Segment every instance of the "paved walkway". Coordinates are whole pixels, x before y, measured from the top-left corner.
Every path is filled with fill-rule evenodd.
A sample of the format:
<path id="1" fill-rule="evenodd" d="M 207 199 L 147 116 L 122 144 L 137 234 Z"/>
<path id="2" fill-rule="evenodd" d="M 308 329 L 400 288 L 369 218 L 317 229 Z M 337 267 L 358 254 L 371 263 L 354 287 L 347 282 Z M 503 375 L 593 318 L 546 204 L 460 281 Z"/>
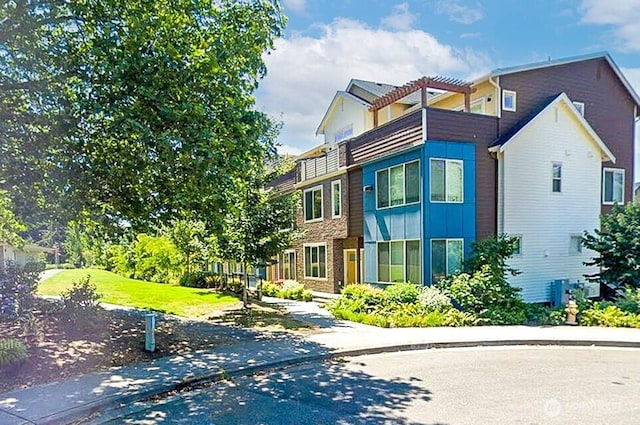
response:
<path id="1" fill-rule="evenodd" d="M 594 345 L 634 347 L 640 348 L 640 329 L 568 327 L 531 327 L 521 326 L 499 327 L 382 329 L 334 319 L 315 303 L 306 303 L 266 298 L 267 301 L 285 306 L 294 317 L 317 325 L 322 331 L 304 337 L 287 333 L 260 334 L 255 340 L 183 356 L 164 357 L 148 363 L 126 366 L 109 371 L 81 376 L 64 382 L 45 385 L 0 395 L 0 425 L 66 423 L 89 416 L 93 412 L 100 411 L 201 382 L 212 381 L 305 362 L 316 361 L 336 356 L 427 348 L 490 345 L 528 345 L 535 344 Z M 117 418 L 117 408 L 109 411 Z"/>

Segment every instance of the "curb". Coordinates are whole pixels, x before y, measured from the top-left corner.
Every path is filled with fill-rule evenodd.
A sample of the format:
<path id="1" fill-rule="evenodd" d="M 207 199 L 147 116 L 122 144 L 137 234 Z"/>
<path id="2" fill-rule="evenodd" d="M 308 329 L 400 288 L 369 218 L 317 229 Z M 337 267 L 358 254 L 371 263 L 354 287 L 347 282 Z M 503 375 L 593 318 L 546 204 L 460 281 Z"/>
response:
<path id="1" fill-rule="evenodd" d="M 228 371 L 223 370 L 184 379 L 177 382 L 158 386 L 142 391 L 138 391 L 127 394 L 108 397 L 48 416 L 38 419 L 35 423 L 39 425 L 57 425 L 73 423 L 93 423 L 98 424 L 117 420 L 125 414 L 133 413 L 138 411 L 120 412 L 118 406 L 151 398 L 186 389 L 196 389 L 210 383 L 218 382 L 231 378 L 254 375 L 262 372 L 273 371 L 302 364 L 323 361 L 337 358 L 386 353 L 435 349 L 510 346 L 568 346 L 640 348 L 640 341 L 565 340 L 533 339 L 526 340 L 509 339 L 507 340 L 490 340 L 439 342 L 415 343 L 353 349 L 342 349 L 320 354 L 298 356 L 265 363 L 239 367 Z M 108 410 L 97 423 L 90 420 L 91 415 Z M 137 411 L 147 410 L 143 408 Z"/>

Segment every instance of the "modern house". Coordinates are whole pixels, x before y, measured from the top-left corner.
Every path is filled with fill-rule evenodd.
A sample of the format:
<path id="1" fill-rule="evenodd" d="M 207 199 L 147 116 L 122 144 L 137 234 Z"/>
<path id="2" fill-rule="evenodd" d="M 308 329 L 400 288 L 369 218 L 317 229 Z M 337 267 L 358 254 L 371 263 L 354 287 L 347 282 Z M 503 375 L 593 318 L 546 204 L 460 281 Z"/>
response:
<path id="1" fill-rule="evenodd" d="M 270 279 L 293 278 L 316 290 L 337 292 L 344 283 L 361 282 L 384 284 L 402 281 L 429 284 L 459 269 L 470 252 L 470 243 L 501 232 L 518 237 L 519 247 L 510 264 L 523 273 L 509 281 L 522 288 L 525 301 L 542 302 L 551 300 L 551 283 L 558 280 L 578 281 L 589 271 L 582 263 L 594 254 L 581 246 L 580 235 L 599 226 L 599 214 L 608 212 L 612 204 L 632 201 L 633 189 L 634 128 L 639 115 L 640 99 L 607 53 L 601 53 L 497 70 L 470 83 L 444 78 L 422 78 L 400 87 L 352 79 L 345 91 L 336 93 L 317 131 L 325 136 L 325 143 L 298 158 L 296 169 L 273 184 L 284 192 L 300 190 L 303 204 L 297 224 L 307 231 L 305 238 L 282 255 L 279 263 L 271 270 Z"/>

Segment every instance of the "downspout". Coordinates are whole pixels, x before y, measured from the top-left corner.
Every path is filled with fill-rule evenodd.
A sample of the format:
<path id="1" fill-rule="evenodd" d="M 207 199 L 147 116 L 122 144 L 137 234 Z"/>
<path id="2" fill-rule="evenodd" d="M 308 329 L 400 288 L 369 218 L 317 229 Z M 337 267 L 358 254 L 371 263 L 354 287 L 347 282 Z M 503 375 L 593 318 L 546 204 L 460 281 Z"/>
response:
<path id="1" fill-rule="evenodd" d="M 488 80 L 491 85 L 495 87 L 496 91 L 494 97 L 496 102 L 495 106 L 496 112 L 496 116 L 501 119 L 501 89 L 499 83 L 499 76 L 496 76 L 496 79 L 495 83 L 491 76 Z"/>

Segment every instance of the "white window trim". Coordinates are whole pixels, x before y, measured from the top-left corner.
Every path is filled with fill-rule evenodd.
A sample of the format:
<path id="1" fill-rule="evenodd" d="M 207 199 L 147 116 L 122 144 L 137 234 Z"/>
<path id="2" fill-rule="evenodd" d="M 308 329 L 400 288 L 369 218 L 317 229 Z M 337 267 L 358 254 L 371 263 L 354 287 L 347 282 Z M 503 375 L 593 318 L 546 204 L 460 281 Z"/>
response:
<path id="1" fill-rule="evenodd" d="M 336 180 L 331 182 L 331 199 L 332 211 L 331 209 L 332 218 L 339 218 L 341 217 L 342 207 L 342 199 L 341 184 L 341 180 Z M 336 185 L 339 195 L 339 214 L 335 215 L 336 206 L 335 203 L 334 192 Z"/>
<path id="2" fill-rule="evenodd" d="M 503 90 L 502 95 L 502 108 L 505 112 L 506 111 L 516 112 L 517 106 L 517 94 L 515 91 L 509 90 Z M 509 94 L 513 96 L 513 107 L 511 108 L 506 107 L 505 102 L 506 98 Z"/>
<path id="3" fill-rule="evenodd" d="M 554 161 L 553 163 L 552 161 L 551 174 L 551 193 L 558 194 L 564 193 L 563 192 L 563 164 L 562 162 Z M 554 168 L 557 165 L 561 166 L 560 167 L 560 179 L 559 177 L 560 185 L 560 190 L 556 192 L 554 189 L 553 184 L 556 179 L 553 174 Z"/>
<path id="4" fill-rule="evenodd" d="M 602 175 L 602 183 L 601 187 L 602 195 L 602 205 L 613 205 L 617 202 L 613 201 L 605 201 L 605 176 L 606 172 L 610 172 L 614 173 L 622 173 L 623 178 L 622 191 L 622 200 L 619 204 L 624 204 L 625 195 L 625 191 L 626 177 L 625 169 L 618 168 L 604 167 Z"/>
<path id="5" fill-rule="evenodd" d="M 585 111 L 585 106 L 584 102 L 572 101 L 573 104 L 576 109 L 580 115 L 584 117 Z"/>
<path id="6" fill-rule="evenodd" d="M 575 256 L 582 255 L 584 252 L 584 247 L 581 243 L 580 246 L 580 250 L 578 251 L 573 251 L 572 248 L 571 244 L 571 240 L 576 237 L 582 239 L 583 236 L 580 234 L 570 234 L 569 237 L 569 254 L 572 255 L 577 255 Z"/>
<path id="7" fill-rule="evenodd" d="M 422 194 L 419 190 L 419 200 L 414 202 L 406 203 L 406 164 L 418 163 L 418 169 L 421 173 L 420 164 L 420 159 L 411 160 L 407 162 L 394 165 L 384 168 L 375 171 L 375 194 L 376 210 L 383 210 L 385 209 L 401 207 L 409 205 L 419 204 Z M 388 171 L 388 176 L 389 204 L 391 201 L 391 194 L 390 169 L 400 166 L 404 167 L 403 168 L 403 197 L 404 203 L 396 205 L 391 205 L 384 207 L 378 207 L 378 176 L 379 172 L 386 170 Z"/>
<path id="8" fill-rule="evenodd" d="M 445 276 L 449 276 L 447 272 L 448 268 L 448 257 L 446 254 L 448 251 L 448 246 L 447 246 L 450 241 L 462 241 L 462 255 L 461 264 L 465 265 L 464 264 L 465 257 L 464 248 L 464 238 L 431 238 L 430 241 L 430 245 L 429 260 L 430 266 L 429 270 L 430 274 L 429 279 L 431 281 L 433 274 L 433 241 L 446 241 L 445 248 Z"/>
<path id="9" fill-rule="evenodd" d="M 394 284 L 397 282 L 391 282 L 383 281 L 379 280 L 379 267 L 378 248 L 379 244 L 384 243 L 389 243 L 389 255 L 391 255 L 391 243 L 396 242 L 403 242 L 403 258 L 404 278 L 404 282 L 407 282 L 407 263 L 406 246 L 407 242 L 420 242 L 421 239 L 395 239 L 393 240 L 384 240 L 376 241 L 376 278 L 377 282 L 381 283 L 390 284 Z M 421 262 L 420 267 L 421 268 L 420 273 L 422 276 L 422 268 L 423 254 L 424 253 L 420 252 L 420 258 Z M 422 244 L 420 243 L 420 251 L 422 251 Z M 389 268 L 392 266 L 389 262 Z M 421 280 L 423 280 L 422 277 L 421 275 Z"/>
<path id="10" fill-rule="evenodd" d="M 328 260 L 327 243 L 309 243 L 307 244 L 303 244 L 303 274 L 305 279 L 307 280 L 328 281 Z M 309 276 L 305 273 L 307 272 L 306 267 L 306 247 L 312 248 L 317 247 L 321 247 L 321 246 L 325 248 L 325 278 L 319 277 Z"/>
<path id="11" fill-rule="evenodd" d="M 318 185 L 313 187 L 305 189 L 303 192 L 303 217 L 305 223 L 310 223 L 323 221 L 324 217 L 324 202 L 323 185 Z M 315 219 L 307 220 L 306 217 L 306 193 L 317 190 L 320 189 L 321 201 L 321 206 L 320 217 Z"/>
<path id="12" fill-rule="evenodd" d="M 464 204 L 464 161 L 457 159 L 449 159 L 445 158 L 431 157 L 429 160 L 429 201 L 432 203 L 437 203 L 441 204 L 445 203 L 456 204 Z M 446 172 L 447 164 L 451 162 L 454 163 L 458 163 L 461 165 L 462 183 L 461 187 L 462 191 L 460 201 L 450 201 L 446 200 L 447 192 L 446 187 L 447 189 Z M 445 161 L 445 185 L 444 189 L 445 199 L 444 201 L 435 201 L 432 199 L 431 180 L 431 174 L 432 160 Z"/>

